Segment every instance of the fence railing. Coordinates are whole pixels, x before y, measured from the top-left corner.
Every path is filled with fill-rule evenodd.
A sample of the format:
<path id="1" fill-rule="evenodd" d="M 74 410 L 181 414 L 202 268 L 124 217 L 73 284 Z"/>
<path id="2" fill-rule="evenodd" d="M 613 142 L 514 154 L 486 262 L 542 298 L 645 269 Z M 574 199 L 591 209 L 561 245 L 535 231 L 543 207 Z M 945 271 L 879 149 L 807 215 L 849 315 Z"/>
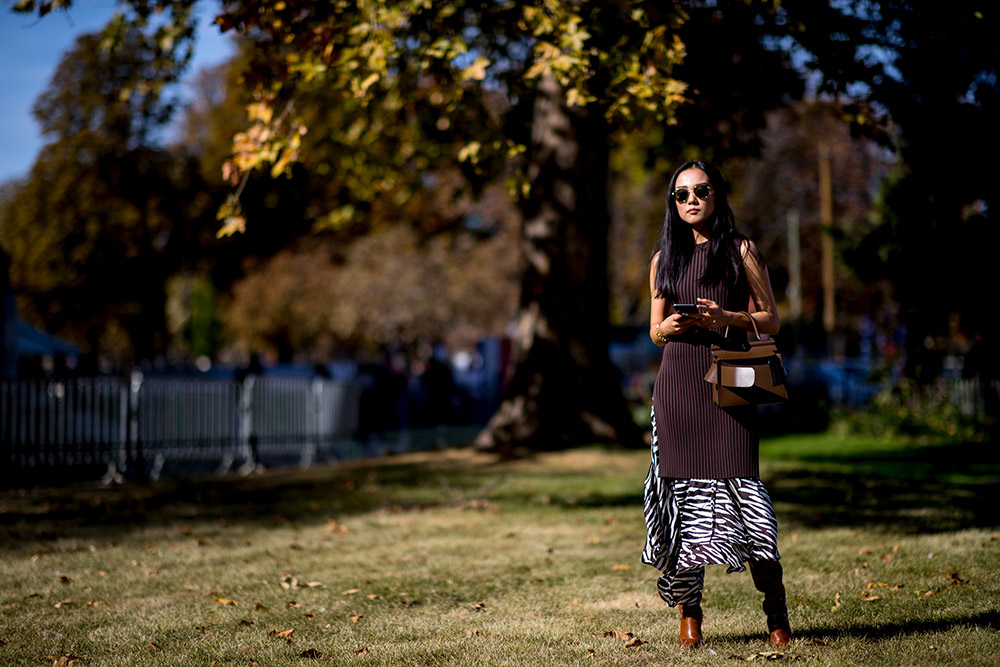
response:
<path id="1" fill-rule="evenodd" d="M 354 384 L 321 379 L 292 379 L 249 376 L 243 381 L 152 377 L 147 379 L 137 372 L 125 381 L 115 378 L 94 378 L 0 381 L 0 463 L 10 479 L 16 479 L 20 471 L 37 471 L 43 468 L 103 468 L 103 481 L 158 477 L 167 462 L 189 460 L 216 461 L 219 473 L 237 467 L 244 472 L 251 470 L 264 458 L 285 458 L 306 466 L 318 458 L 331 459 L 356 455 L 360 391 Z"/>

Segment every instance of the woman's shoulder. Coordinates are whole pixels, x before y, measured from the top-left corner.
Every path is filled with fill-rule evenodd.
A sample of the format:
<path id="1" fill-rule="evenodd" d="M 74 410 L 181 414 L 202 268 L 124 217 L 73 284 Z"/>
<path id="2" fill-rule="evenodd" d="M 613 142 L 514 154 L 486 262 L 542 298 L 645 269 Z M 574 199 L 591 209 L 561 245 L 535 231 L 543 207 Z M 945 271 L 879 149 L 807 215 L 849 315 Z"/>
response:
<path id="1" fill-rule="evenodd" d="M 748 260 L 753 260 L 760 261 L 761 257 L 759 249 L 755 242 L 748 237 L 740 235 L 733 239 L 734 247 L 738 250 L 742 263 Z"/>

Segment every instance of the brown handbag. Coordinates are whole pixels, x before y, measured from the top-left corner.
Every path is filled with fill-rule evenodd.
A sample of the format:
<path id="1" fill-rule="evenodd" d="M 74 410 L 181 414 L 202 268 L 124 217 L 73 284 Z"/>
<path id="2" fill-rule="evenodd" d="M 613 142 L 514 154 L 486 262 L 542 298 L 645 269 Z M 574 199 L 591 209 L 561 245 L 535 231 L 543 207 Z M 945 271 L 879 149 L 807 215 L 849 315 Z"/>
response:
<path id="1" fill-rule="evenodd" d="M 783 402 L 787 400 L 787 391 L 785 385 L 785 374 L 781 356 L 777 351 L 776 343 L 771 339 L 761 340 L 755 321 L 748 312 L 741 312 L 749 318 L 758 340 L 743 343 L 741 347 L 711 345 L 712 362 L 704 379 L 712 384 L 713 401 L 722 408 L 749 405 L 758 405 Z"/>

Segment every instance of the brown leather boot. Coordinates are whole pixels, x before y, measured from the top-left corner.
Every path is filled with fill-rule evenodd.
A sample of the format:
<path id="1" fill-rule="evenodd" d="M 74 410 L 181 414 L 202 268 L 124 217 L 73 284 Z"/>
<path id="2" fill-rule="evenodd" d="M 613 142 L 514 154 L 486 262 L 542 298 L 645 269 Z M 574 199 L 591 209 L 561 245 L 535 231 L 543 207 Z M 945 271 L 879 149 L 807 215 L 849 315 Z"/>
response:
<path id="1" fill-rule="evenodd" d="M 680 626 L 679 645 L 684 648 L 692 648 L 698 646 L 702 640 L 701 628 L 702 620 L 702 610 L 700 605 L 677 605 L 681 615 Z"/>
<path id="2" fill-rule="evenodd" d="M 764 599 L 762 607 L 766 616 L 769 635 L 769 643 L 776 647 L 785 647 L 791 642 L 791 632 L 787 612 L 786 598 L 782 578 L 783 570 L 779 562 L 775 560 L 752 560 L 748 562 L 756 589 L 764 594 Z"/>

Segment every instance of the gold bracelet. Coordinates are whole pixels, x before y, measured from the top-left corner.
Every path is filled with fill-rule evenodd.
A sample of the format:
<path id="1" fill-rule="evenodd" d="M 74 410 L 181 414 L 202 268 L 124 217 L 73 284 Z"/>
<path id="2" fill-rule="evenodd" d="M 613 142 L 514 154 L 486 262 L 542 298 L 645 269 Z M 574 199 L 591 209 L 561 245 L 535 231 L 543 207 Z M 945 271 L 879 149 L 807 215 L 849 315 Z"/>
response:
<path id="1" fill-rule="evenodd" d="M 659 322 L 654 326 L 656 336 L 661 342 L 665 344 L 669 342 L 667 338 L 663 336 L 659 329 Z"/>

